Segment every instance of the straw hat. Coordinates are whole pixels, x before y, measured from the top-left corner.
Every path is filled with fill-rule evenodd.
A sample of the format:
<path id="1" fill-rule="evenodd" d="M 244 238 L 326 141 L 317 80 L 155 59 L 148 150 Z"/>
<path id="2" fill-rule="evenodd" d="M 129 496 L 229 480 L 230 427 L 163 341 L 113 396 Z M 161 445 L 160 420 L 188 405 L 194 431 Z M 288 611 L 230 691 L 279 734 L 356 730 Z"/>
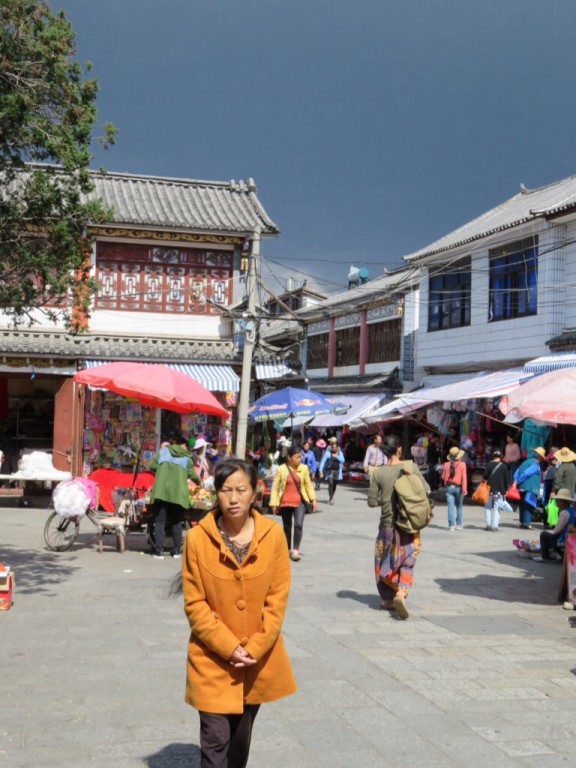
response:
<path id="1" fill-rule="evenodd" d="M 537 454 L 540 458 L 545 459 L 546 457 L 546 452 L 544 448 L 540 446 L 535 448 L 534 449 L 533 447 L 532 452 Z M 573 456 L 576 458 L 576 455 Z"/>
<path id="2" fill-rule="evenodd" d="M 465 452 L 461 449 L 455 446 L 449 450 L 447 458 L 449 460 L 453 460 L 458 461 L 463 457 Z"/>
<path id="3" fill-rule="evenodd" d="M 328 443 L 337 443 L 337 438 L 335 437 L 331 437 L 328 439 Z"/>
<path id="4" fill-rule="evenodd" d="M 557 493 L 555 497 L 556 500 L 564 500 L 572 503 L 574 499 L 573 494 L 567 489 L 562 487 Z"/>
<path id="5" fill-rule="evenodd" d="M 325 449 L 327 444 L 326 443 L 322 438 L 321 438 L 316 441 L 316 447 L 320 448 L 321 449 Z"/>
<path id="6" fill-rule="evenodd" d="M 566 463 L 576 461 L 576 453 L 575 453 L 567 447 L 563 447 L 554 454 L 554 457 L 559 461 Z"/>

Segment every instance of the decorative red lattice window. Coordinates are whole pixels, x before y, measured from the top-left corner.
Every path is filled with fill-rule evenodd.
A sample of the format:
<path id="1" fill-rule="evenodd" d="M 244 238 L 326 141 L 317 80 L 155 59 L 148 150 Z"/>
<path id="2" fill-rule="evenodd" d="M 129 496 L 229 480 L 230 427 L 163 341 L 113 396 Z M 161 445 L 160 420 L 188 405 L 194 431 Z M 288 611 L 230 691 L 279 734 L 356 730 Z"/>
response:
<path id="1" fill-rule="evenodd" d="M 212 251 L 175 247 L 160 247 L 139 245 L 99 243 L 97 247 L 96 272 L 98 287 L 95 303 L 96 309 L 105 309 L 182 314 L 214 314 L 219 311 L 209 302 L 213 301 L 224 306 L 231 302 L 232 254 L 228 251 Z"/>

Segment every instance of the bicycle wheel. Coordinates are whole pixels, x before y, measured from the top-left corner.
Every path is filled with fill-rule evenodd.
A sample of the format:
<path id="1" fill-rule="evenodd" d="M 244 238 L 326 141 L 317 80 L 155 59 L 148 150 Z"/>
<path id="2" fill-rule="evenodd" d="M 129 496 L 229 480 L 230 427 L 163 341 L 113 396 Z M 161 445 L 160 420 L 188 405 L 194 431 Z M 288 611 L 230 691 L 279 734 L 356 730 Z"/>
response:
<path id="1" fill-rule="evenodd" d="M 53 551 L 65 551 L 71 548 L 78 535 L 79 529 L 79 519 L 64 518 L 55 511 L 47 519 L 44 530 L 44 539 L 48 548 Z"/>

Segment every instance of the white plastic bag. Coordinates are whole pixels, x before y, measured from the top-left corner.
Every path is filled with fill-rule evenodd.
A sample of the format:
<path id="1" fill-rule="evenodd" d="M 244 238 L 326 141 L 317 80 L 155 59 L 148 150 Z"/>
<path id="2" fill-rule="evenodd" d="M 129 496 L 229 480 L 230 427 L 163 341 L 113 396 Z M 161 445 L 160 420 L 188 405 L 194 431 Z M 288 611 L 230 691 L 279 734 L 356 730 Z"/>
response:
<path id="1" fill-rule="evenodd" d="M 80 517 L 85 514 L 89 506 L 90 500 L 80 484 L 77 483 L 73 480 L 60 482 L 55 488 L 52 497 L 52 501 L 55 511 L 62 516 L 67 518 L 74 517 Z"/>

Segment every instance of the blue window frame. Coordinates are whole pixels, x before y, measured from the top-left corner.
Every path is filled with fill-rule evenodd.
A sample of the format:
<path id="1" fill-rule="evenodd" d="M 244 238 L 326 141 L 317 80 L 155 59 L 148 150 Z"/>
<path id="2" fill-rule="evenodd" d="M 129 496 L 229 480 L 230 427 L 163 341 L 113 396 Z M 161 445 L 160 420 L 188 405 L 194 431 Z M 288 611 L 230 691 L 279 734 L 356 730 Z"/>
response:
<path id="1" fill-rule="evenodd" d="M 537 314 L 538 241 L 535 236 L 530 238 L 511 243 L 502 248 L 491 250 L 489 255 L 490 263 L 489 311 L 488 321 L 492 322 L 523 317 Z"/>
<path id="2" fill-rule="evenodd" d="M 431 275 L 429 279 L 429 298 L 428 331 L 434 331 L 460 327 L 470 325 L 471 319 L 471 261 L 468 257 L 448 267 L 440 267 L 445 270 L 442 274 Z"/>

